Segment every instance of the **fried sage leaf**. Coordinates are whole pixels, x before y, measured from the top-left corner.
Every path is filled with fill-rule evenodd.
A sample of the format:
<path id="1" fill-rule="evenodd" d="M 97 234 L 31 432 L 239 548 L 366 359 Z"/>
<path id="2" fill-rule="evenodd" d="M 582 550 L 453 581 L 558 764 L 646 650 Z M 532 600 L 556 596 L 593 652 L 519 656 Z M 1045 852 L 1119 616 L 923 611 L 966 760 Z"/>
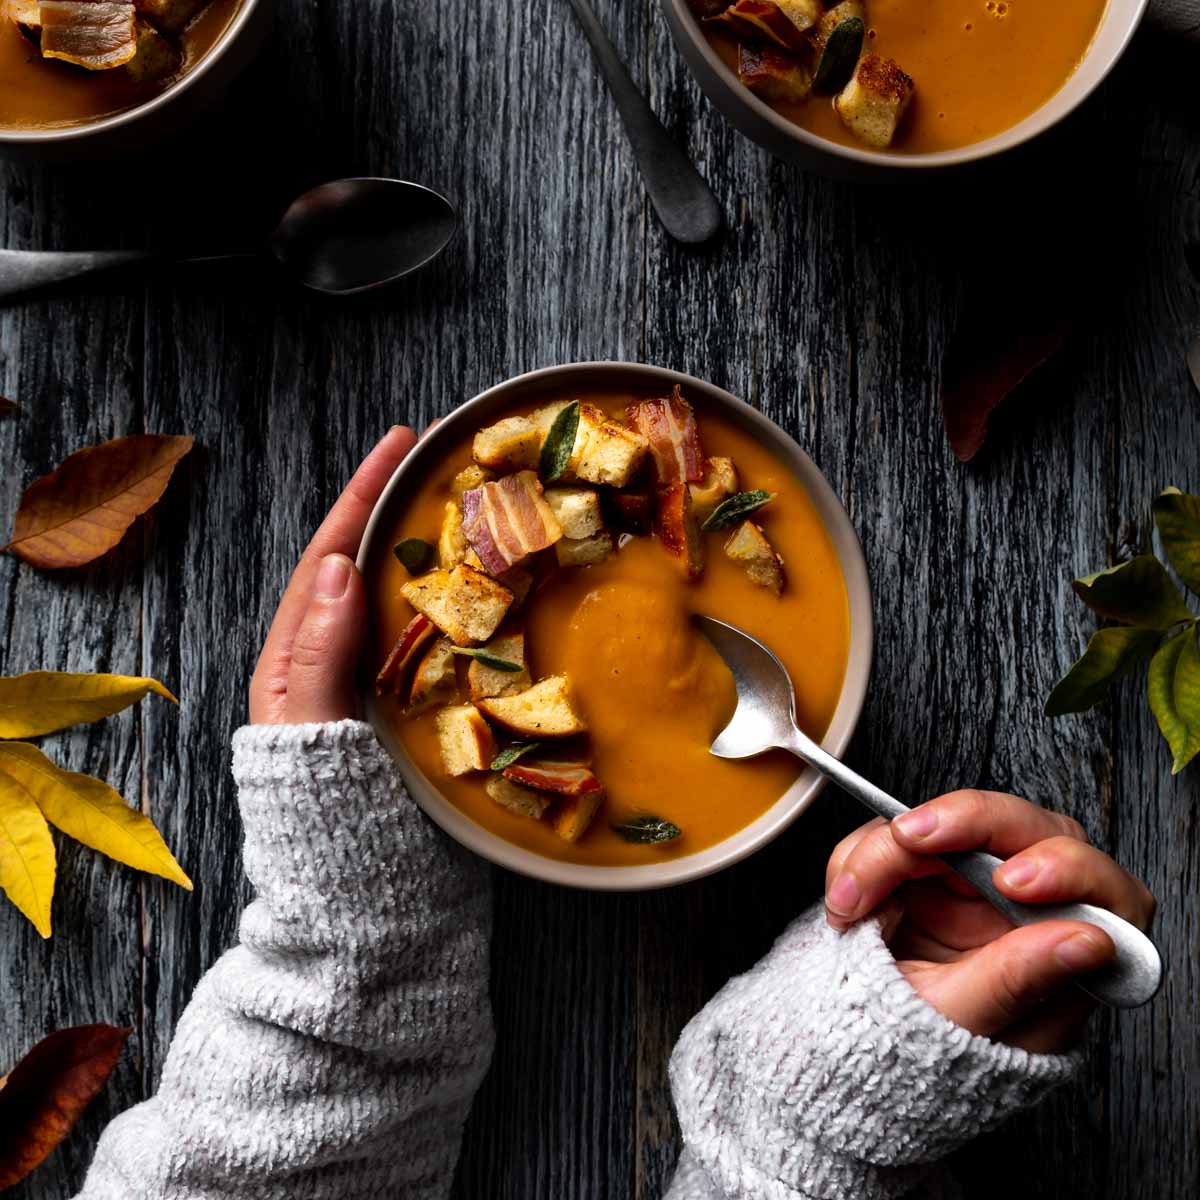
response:
<path id="1" fill-rule="evenodd" d="M 1185 494 L 1172 487 L 1156 499 L 1153 505 L 1154 519 L 1169 560 L 1185 584 L 1194 593 L 1200 596 L 1200 495 Z"/>
<path id="2" fill-rule="evenodd" d="M 614 823 L 611 828 L 627 842 L 645 844 L 663 844 L 679 838 L 682 833 L 681 829 L 671 822 L 659 817 L 647 814 L 637 816 L 623 822 Z"/>
<path id="3" fill-rule="evenodd" d="M 721 502 L 701 527 L 703 532 L 713 532 L 733 525 L 764 506 L 774 499 L 776 494 L 760 490 L 740 492 Z"/>
<path id="4" fill-rule="evenodd" d="M 1173 756 L 1172 774 L 1178 774 L 1200 750 L 1200 649 L 1197 642 L 1197 630 L 1194 626 L 1177 634 L 1166 641 L 1152 659 L 1148 675 L 1148 698 L 1162 734 L 1167 741 Z"/>
<path id="5" fill-rule="evenodd" d="M 570 462 L 576 439 L 580 417 L 580 402 L 576 400 L 567 404 L 555 417 L 540 452 L 539 475 L 545 482 L 553 482 L 564 474 Z"/>
<path id="6" fill-rule="evenodd" d="M 1140 555 L 1118 566 L 1075 580 L 1072 586 L 1078 597 L 1097 614 L 1108 619 L 1143 628 L 1165 631 L 1192 617 L 1180 592 L 1160 562 L 1152 555 Z"/>
<path id="7" fill-rule="evenodd" d="M 536 751 L 542 747 L 543 743 L 537 741 L 520 744 L 514 744 L 499 752 L 492 761 L 490 766 L 493 771 L 502 771 L 516 762 L 525 755 Z"/>
<path id="8" fill-rule="evenodd" d="M 0 738 L 20 738 L 35 737 L 74 725 L 96 721 L 120 711 L 152 692 L 174 703 L 179 703 L 167 688 L 154 679 L 104 674 L 78 674 L 63 672 L 36 671 L 16 676 L 0 676 Z"/>
<path id="9" fill-rule="evenodd" d="M 68 1134 L 76 1121 L 105 1085 L 132 1030 L 99 1024 L 64 1029 L 53 1033 L 33 1047 L 0 1083 L 0 1191 L 9 1189 L 40 1165 Z"/>
<path id="10" fill-rule="evenodd" d="M 435 550 L 432 544 L 420 538 L 407 538 L 395 545 L 392 551 L 411 576 L 422 574 L 431 564 Z"/>
<path id="11" fill-rule="evenodd" d="M 1053 717 L 1087 710 L 1099 703 L 1109 687 L 1139 663 L 1152 655 L 1160 639 L 1159 631 L 1126 626 L 1099 630 L 1093 635 L 1083 656 L 1076 661 L 1052 691 L 1046 702 L 1044 710 L 1046 716 Z"/>
<path id="12" fill-rule="evenodd" d="M 865 34 L 865 24 L 859 16 L 844 19 L 833 29 L 822 48 L 813 81 L 813 90 L 820 93 L 830 93 L 841 90 L 849 79 L 859 59 Z"/>
<path id="13" fill-rule="evenodd" d="M 481 648 L 460 647 L 455 646 L 450 649 L 453 654 L 473 658 L 484 666 L 497 671 L 511 673 L 520 673 L 524 668 L 522 664 L 496 656 Z"/>

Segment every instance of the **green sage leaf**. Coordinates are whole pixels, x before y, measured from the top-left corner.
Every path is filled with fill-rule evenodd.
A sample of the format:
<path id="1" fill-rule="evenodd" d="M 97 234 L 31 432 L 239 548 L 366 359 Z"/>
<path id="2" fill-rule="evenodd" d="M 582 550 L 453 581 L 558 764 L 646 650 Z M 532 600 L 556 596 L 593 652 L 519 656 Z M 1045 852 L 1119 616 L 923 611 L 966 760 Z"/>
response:
<path id="1" fill-rule="evenodd" d="M 774 499 L 776 494 L 759 490 L 738 493 L 722 501 L 702 525 L 702 531 L 711 532 L 731 526 L 764 506 Z"/>
<path id="2" fill-rule="evenodd" d="M 542 742 L 530 742 L 522 744 L 514 744 L 501 751 L 495 756 L 490 765 L 491 769 L 495 771 L 501 771 L 510 766 L 524 756 L 541 748 Z"/>
<path id="3" fill-rule="evenodd" d="M 664 819 L 649 814 L 637 816 L 623 822 L 614 823 L 611 828 L 625 840 L 632 843 L 649 844 L 661 844 L 672 841 L 681 836 L 682 832 L 678 826 Z"/>
<path id="4" fill-rule="evenodd" d="M 524 669 L 522 664 L 496 656 L 483 649 L 456 646 L 450 648 L 453 654 L 469 657 L 474 659 L 484 666 L 497 671 L 512 673 L 519 673 Z"/>
<path id="5" fill-rule="evenodd" d="M 560 478 L 568 467 L 576 440 L 580 416 L 580 402 L 575 400 L 566 405 L 555 418 L 540 451 L 539 474 L 545 482 L 552 482 Z"/>
<path id="6" fill-rule="evenodd" d="M 1192 618 L 1181 593 L 1161 563 L 1152 555 L 1142 555 L 1115 567 L 1074 581 L 1072 589 L 1087 606 L 1101 616 L 1124 624 L 1163 631 Z"/>
<path id="7" fill-rule="evenodd" d="M 860 55 L 865 33 L 864 21 L 858 17 L 850 17 L 839 22 L 824 43 L 813 79 L 813 90 L 820 93 L 829 93 L 839 91 L 845 86 L 854 70 Z"/>
<path id="8" fill-rule="evenodd" d="M 403 540 L 394 546 L 394 553 L 396 557 L 411 575 L 415 576 L 421 574 L 429 567 L 436 548 L 430 543 L 420 538 L 409 538 Z"/>
<path id="9" fill-rule="evenodd" d="M 1148 698 L 1162 734 L 1170 747 L 1173 757 L 1172 775 L 1183 769 L 1200 750 L 1200 647 L 1197 642 L 1197 630 L 1194 626 L 1175 635 L 1166 641 L 1152 659 L 1148 676 Z"/>
<path id="10" fill-rule="evenodd" d="M 1200 596 L 1200 496 L 1183 493 L 1172 487 L 1156 499 L 1153 505 L 1154 519 L 1169 560 L 1189 590 Z"/>
<path id="11" fill-rule="evenodd" d="M 1054 717 L 1090 709 L 1102 699 L 1109 687 L 1140 662 L 1151 657 L 1161 637 L 1159 631 L 1126 626 L 1101 629 L 1093 635 L 1083 656 L 1076 661 L 1051 692 L 1044 707 L 1045 716 Z"/>

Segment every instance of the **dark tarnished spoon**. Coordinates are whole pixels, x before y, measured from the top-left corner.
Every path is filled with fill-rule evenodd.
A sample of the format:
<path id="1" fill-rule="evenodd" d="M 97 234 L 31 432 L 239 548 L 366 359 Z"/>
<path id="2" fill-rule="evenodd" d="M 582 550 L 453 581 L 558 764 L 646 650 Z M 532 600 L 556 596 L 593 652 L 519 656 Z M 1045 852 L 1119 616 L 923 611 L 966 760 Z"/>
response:
<path id="1" fill-rule="evenodd" d="M 0 250 L 0 299 L 92 274 L 133 265 L 205 263 L 269 255 L 297 282 L 320 293 L 343 296 L 361 293 L 393 283 L 426 265 L 447 246 L 459 225 L 456 211 L 444 197 L 424 186 L 410 182 L 378 178 L 351 178 L 320 184 L 292 202 L 261 250 L 194 257 L 175 257 L 152 251 L 57 252 Z"/>

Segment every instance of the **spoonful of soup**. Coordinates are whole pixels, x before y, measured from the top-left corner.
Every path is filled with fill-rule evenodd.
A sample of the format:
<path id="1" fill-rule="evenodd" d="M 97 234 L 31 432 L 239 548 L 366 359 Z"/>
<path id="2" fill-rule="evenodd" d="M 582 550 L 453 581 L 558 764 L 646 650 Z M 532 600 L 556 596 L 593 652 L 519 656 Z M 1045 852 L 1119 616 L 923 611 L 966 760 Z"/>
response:
<path id="1" fill-rule="evenodd" d="M 301 286 L 329 295 L 346 296 L 369 291 L 398 281 L 429 263 L 447 247 L 458 226 L 458 214 L 443 196 L 417 183 L 381 178 L 351 178 L 324 183 L 303 193 L 287 207 L 278 225 L 258 250 L 190 257 L 135 250 L 80 252 L 0 250 L 0 299 L 101 272 L 138 265 L 170 265 L 268 257 Z"/>

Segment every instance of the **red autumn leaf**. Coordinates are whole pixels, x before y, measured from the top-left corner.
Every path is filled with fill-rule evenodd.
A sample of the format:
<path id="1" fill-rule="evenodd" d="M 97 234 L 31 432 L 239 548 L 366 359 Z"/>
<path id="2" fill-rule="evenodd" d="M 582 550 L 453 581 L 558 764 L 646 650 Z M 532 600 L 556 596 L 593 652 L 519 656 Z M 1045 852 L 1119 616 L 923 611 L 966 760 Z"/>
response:
<path id="1" fill-rule="evenodd" d="M 16 1184 L 47 1158 L 69 1132 L 88 1105 L 103 1088 L 132 1029 L 96 1024 L 65 1029 L 51 1034 L 36 1045 L 0 1084 L 0 1191 Z"/>
<path id="2" fill-rule="evenodd" d="M 942 412 L 945 429 L 953 451 L 960 461 L 969 461 L 984 444 L 990 414 L 1022 381 L 1057 352 L 1065 342 L 1071 327 L 1066 320 L 1040 327 L 1015 328 L 1000 321 L 975 321 L 954 332 L 944 361 L 941 391 Z"/>
<path id="3" fill-rule="evenodd" d="M 49 569 L 75 567 L 91 562 L 116 546 L 135 519 L 149 510 L 161 497 L 179 460 L 191 450 L 194 441 L 190 436 L 134 435 L 80 450 L 66 459 L 56 471 L 35 481 L 24 494 L 16 516 L 12 538 L 7 548 L 33 566 Z"/>

